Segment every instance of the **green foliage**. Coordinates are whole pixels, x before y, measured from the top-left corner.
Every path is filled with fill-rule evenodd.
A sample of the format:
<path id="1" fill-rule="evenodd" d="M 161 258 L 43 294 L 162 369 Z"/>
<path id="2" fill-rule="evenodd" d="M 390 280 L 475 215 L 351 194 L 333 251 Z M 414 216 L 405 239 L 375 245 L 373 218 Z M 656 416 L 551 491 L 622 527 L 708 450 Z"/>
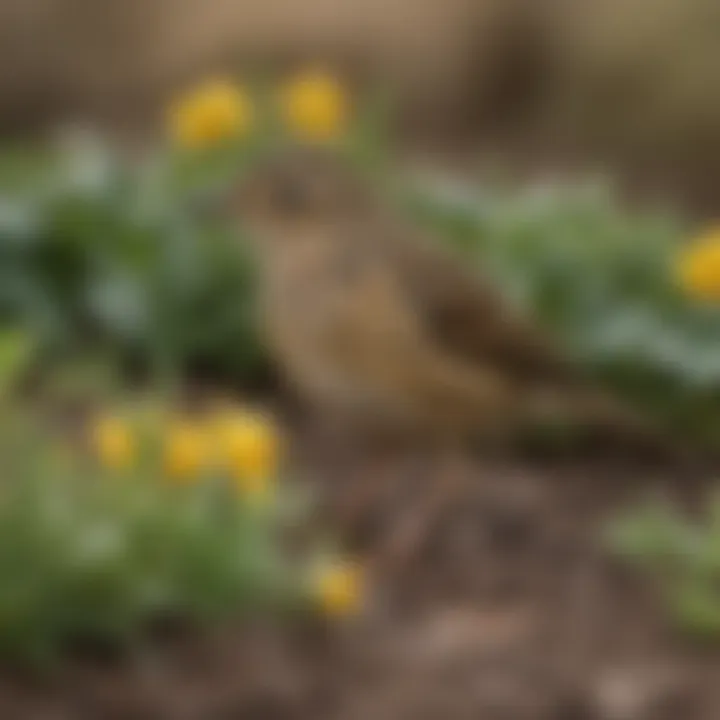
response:
<path id="1" fill-rule="evenodd" d="M 0 403 L 7 400 L 9 393 L 16 387 L 24 372 L 28 369 L 33 353 L 32 343 L 30 339 L 25 333 L 17 332 L 5 332 L 0 335 Z"/>
<path id="2" fill-rule="evenodd" d="M 149 431 L 143 437 L 147 447 L 144 460 L 128 471 L 111 470 L 61 444 L 53 444 L 18 407 L 2 416 L 0 448 L 4 460 L 0 523 L 0 659 L 34 665 L 52 661 L 72 642 L 127 648 L 156 620 L 171 619 L 202 625 L 265 611 L 276 613 L 293 606 L 305 598 L 308 569 L 296 559 L 290 563 L 281 546 L 283 528 L 296 521 L 301 505 L 291 506 L 292 493 L 244 495 L 220 472 L 207 472 L 195 481 L 175 482 L 160 477 Z"/>
<path id="3" fill-rule="evenodd" d="M 287 141 L 270 112 L 262 111 L 258 129 L 250 135 L 206 150 L 186 150 L 163 147 L 136 162 L 124 158 L 99 137 L 89 133 L 73 133 L 48 147 L 8 147 L 0 150 L 0 322 L 22 323 L 37 339 L 45 355 L 99 346 L 119 358 L 176 375 L 195 369 L 251 383 L 266 366 L 254 329 L 252 258 L 240 231 L 212 209 L 225 188 L 257 157 Z M 339 150 L 360 167 L 378 169 L 384 148 L 381 130 L 384 105 L 380 97 L 356 118 Z"/>
<path id="4" fill-rule="evenodd" d="M 254 339 L 251 313 L 252 269 L 241 239 L 211 218 L 205 210 L 216 184 L 225 177 L 231 163 L 219 165 L 210 157 L 190 159 L 162 154 L 134 166 L 120 159 L 92 137 L 59 149 L 34 153 L 0 155 L 0 179 L 6 179 L 0 194 L 0 319 L 23 323 L 39 340 L 43 351 L 76 349 L 89 341 L 112 349 L 122 356 L 177 372 L 199 364 L 221 373 L 239 372 L 248 378 L 256 371 L 260 359 Z M 17 157 L 27 158 L 21 168 Z"/>
<path id="5" fill-rule="evenodd" d="M 674 620 L 681 629 L 702 639 L 720 640 L 720 496 L 711 505 L 704 523 L 693 522 L 680 516 L 668 507 L 658 504 L 648 506 L 628 513 L 614 522 L 608 533 L 609 543 L 613 550 L 628 560 L 649 571 L 658 579 L 663 598 Z"/>
<path id="6" fill-rule="evenodd" d="M 420 221 L 435 228 L 473 258 L 518 306 L 552 333 L 571 358 L 626 397 L 687 433 L 716 443 L 720 438 L 720 310 L 685 297 L 675 284 L 675 261 L 685 233 L 677 220 L 655 212 L 625 212 L 604 187 L 550 188 L 507 196 L 422 191 L 410 194 L 409 205 Z"/>

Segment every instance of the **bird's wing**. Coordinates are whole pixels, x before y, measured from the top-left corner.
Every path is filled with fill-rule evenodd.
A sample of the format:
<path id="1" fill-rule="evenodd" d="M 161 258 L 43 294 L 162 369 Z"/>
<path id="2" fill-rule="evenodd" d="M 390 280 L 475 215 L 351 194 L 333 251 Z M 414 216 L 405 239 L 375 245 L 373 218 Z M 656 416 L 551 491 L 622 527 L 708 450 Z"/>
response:
<path id="1" fill-rule="evenodd" d="M 392 303 L 382 303 L 382 307 L 395 306 L 403 316 L 417 321 L 400 324 L 413 330 L 409 334 L 396 333 L 392 322 L 384 327 L 387 337 L 395 337 L 394 346 L 397 358 L 409 358 L 399 364 L 401 375 L 417 392 L 423 387 L 429 405 L 439 409 L 451 399 L 460 414 L 472 420 L 474 409 L 499 410 L 504 406 L 519 419 L 533 423 L 555 418 L 561 421 L 596 429 L 655 450 L 667 445 L 667 437 L 641 414 L 605 393 L 556 351 L 548 338 L 531 323 L 515 314 L 489 284 L 440 248 L 407 232 L 387 233 L 388 224 L 382 224 L 386 231 L 365 236 L 387 271 L 395 280 L 397 299 Z M 382 313 L 380 305 L 368 317 L 368 328 L 376 328 Z M 410 362 L 410 358 L 421 358 L 421 362 Z"/>
<path id="2" fill-rule="evenodd" d="M 356 394 L 363 390 L 392 407 L 404 407 L 412 413 L 435 417 L 437 422 L 469 426 L 491 417 L 498 419 L 514 399 L 514 388 L 501 371 L 491 364 L 469 363 L 459 356 L 451 353 L 430 333 L 406 287 L 398 281 L 396 270 L 375 253 L 359 250 L 351 244 L 334 248 L 333 256 L 328 258 L 328 273 L 321 289 L 322 311 L 317 313 L 313 337 L 302 332 L 299 341 L 326 375 L 344 376 Z M 351 251 L 346 259 L 344 249 Z"/>
<path id="3" fill-rule="evenodd" d="M 494 288 L 476 272 L 463 266 L 459 260 L 430 241 L 419 237 L 405 229 L 396 227 L 392 232 L 375 233 L 376 242 L 395 268 L 430 332 L 446 350 L 468 362 L 493 363 L 519 380 L 573 384 L 580 381 L 575 368 L 555 350 L 548 337 L 526 319 L 519 316 Z"/>

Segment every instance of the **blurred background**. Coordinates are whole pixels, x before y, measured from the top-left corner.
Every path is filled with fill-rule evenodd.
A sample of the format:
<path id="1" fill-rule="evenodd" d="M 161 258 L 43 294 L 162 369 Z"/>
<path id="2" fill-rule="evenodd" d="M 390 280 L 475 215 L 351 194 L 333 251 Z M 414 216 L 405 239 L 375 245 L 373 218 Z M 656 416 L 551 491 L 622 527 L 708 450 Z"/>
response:
<path id="1" fill-rule="evenodd" d="M 669 197 L 690 210 L 713 215 L 720 204 L 720 3 L 716 0 L 362 0 L 267 0 L 259 4 L 240 0 L 126 0 L 121 3 L 99 3 L 94 0 L 1 0 L 0 5 L 0 131 L 4 134 L 38 134 L 62 120 L 91 119 L 134 139 L 152 132 L 158 110 L 177 89 L 217 69 L 265 70 L 321 60 L 353 82 L 390 81 L 402 107 L 401 136 L 408 148 L 424 150 L 473 170 L 498 166 L 523 173 L 583 169 L 611 171 L 628 187 L 664 199 Z"/>
<path id="2" fill-rule="evenodd" d="M 720 432 L 720 227 L 705 221 L 720 218 L 720 0 L 36 0 L 0 0 L 0 559 L 0 718 L 4 720 L 138 718 L 201 720 L 240 718 L 594 720 L 717 720 L 720 697 L 717 678 L 720 632 L 720 504 L 716 501 Z M 204 212 L 210 195 L 268 143 L 302 135 L 339 141 L 383 189 L 402 218 L 421 226 L 493 281 L 588 376 L 667 429 L 679 449 L 706 450 L 696 468 L 669 468 L 611 451 L 574 456 L 575 427 L 539 432 L 519 451 L 467 458 L 462 491 L 436 518 L 415 568 L 373 577 L 343 555 L 375 558 L 408 504 L 445 478 L 421 442 L 388 449 L 365 442 L 338 418 L 295 407 L 257 331 L 256 268 L 243 223 Z M 21 682 L 4 667 L 44 665 L 57 652 L 53 687 Z M 379 88 L 394 101 L 390 142 L 365 101 Z M 379 479 L 383 489 L 365 508 L 352 492 Z M 143 634 L 146 659 L 113 664 Z M 322 626 L 283 614 L 290 607 L 320 610 Z M 43 140 L 78 124 L 101 133 L 66 133 L 51 153 Z M 438 183 L 404 182 L 405 162 Z M 288 94 L 268 112 L 259 89 Z M 689 508 L 711 509 L 706 523 L 686 521 Z M 286 549 L 307 542 L 307 563 Z M 360 624 L 330 629 L 346 615 Z"/>

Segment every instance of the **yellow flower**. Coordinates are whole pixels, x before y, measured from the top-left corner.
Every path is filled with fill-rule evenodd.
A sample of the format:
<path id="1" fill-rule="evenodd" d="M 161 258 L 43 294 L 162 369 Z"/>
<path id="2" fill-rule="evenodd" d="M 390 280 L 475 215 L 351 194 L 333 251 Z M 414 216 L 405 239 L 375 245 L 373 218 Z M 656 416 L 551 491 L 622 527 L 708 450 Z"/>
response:
<path id="1" fill-rule="evenodd" d="M 108 416 L 97 420 L 92 431 L 92 439 L 95 450 L 101 462 L 107 467 L 114 470 L 124 469 L 130 466 L 135 459 L 136 451 L 136 446 L 134 438 L 127 424 L 118 418 Z"/>
<path id="2" fill-rule="evenodd" d="M 292 132 L 304 140 L 317 141 L 329 140 L 339 136 L 345 127 L 348 111 L 348 100 L 342 85 L 332 76 L 320 71 L 313 71 L 302 75 L 290 81 L 283 91 L 281 97 L 282 111 L 287 125 Z"/>
<path id="3" fill-rule="evenodd" d="M 168 431 L 164 442 L 163 461 L 164 469 L 167 476 L 174 480 L 184 482 L 195 480 L 205 467 L 207 463 L 207 438 L 202 429 L 186 421 L 179 421 L 172 425 Z"/>
<path id="4" fill-rule="evenodd" d="M 678 273 L 680 284 L 689 295 L 701 300 L 716 301 L 720 302 L 720 226 L 703 235 L 684 250 L 679 259 L 678 266 Z"/>
<path id="5" fill-rule="evenodd" d="M 224 417 L 219 427 L 221 460 L 225 466 L 229 468 L 233 478 L 240 489 L 251 494 L 258 494 L 264 492 L 270 480 L 276 475 L 279 461 L 279 437 L 274 425 L 265 417 L 259 414 L 246 412 Z"/>
<path id="6" fill-rule="evenodd" d="M 354 614 L 360 609 L 364 594 L 364 577 L 362 571 L 357 565 L 345 562 L 331 565 L 325 568 L 317 577 L 314 589 L 315 596 L 320 606 L 327 615 L 338 616 Z"/>
<path id="7" fill-rule="evenodd" d="M 236 488 L 245 496 L 252 498 L 259 498 L 268 497 L 268 491 L 271 486 L 270 477 L 265 475 L 246 475 L 239 473 L 233 473 L 233 478 Z"/>
<path id="8" fill-rule="evenodd" d="M 169 111 L 169 124 L 171 133 L 175 141 L 179 146 L 191 149 L 198 149 L 219 144 L 228 139 L 246 134 L 252 125 L 253 117 L 253 109 L 249 98 L 242 88 L 227 79 L 218 79 L 209 81 L 179 100 Z"/>

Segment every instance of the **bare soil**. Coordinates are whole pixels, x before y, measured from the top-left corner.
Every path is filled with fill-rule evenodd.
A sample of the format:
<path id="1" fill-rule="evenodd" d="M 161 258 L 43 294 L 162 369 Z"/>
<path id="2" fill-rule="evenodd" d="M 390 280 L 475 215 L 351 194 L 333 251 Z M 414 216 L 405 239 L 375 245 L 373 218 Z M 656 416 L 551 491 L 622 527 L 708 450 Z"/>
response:
<path id="1" fill-rule="evenodd" d="M 626 458 L 544 460 L 489 458 L 463 460 L 454 470 L 463 476 L 444 511 L 436 516 L 414 561 L 374 577 L 365 614 L 346 623 L 279 627 L 264 623 L 157 643 L 132 659 L 88 658 L 73 660 L 42 679 L 0 672 L 0 719 L 9 720 L 226 720 L 236 719 L 391 720 L 716 720 L 720 715 L 720 649 L 695 645 L 672 630 L 650 580 L 609 556 L 602 544 L 602 529 L 617 510 L 656 493 L 686 508 L 700 507 L 713 479 L 711 472 L 681 473 L 638 464 Z M 326 501 L 320 521 L 341 531 L 349 547 L 375 558 L 406 507 L 427 488 L 445 481 L 438 459 L 413 447 L 381 456 L 359 451 L 355 454 L 307 432 L 296 438 L 295 462 L 314 483 Z M 353 517 L 344 513 L 347 496 L 364 488 L 378 489 L 364 510 Z"/>

